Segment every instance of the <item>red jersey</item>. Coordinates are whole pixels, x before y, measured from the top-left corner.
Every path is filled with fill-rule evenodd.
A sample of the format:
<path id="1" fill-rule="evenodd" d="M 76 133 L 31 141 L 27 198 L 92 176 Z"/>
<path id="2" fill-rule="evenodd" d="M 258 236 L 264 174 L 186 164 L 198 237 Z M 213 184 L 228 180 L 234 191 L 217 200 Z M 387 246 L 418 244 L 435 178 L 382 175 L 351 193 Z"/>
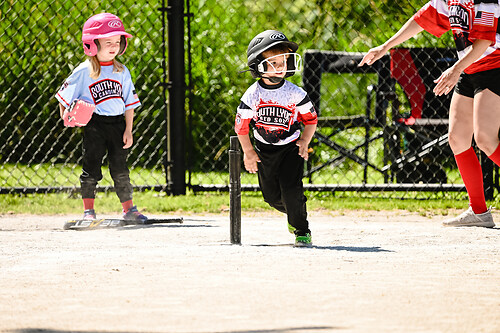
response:
<path id="1" fill-rule="evenodd" d="M 306 124 L 317 124 L 317 115 L 310 99 L 305 91 L 301 88 L 286 80 L 275 86 L 267 86 L 260 80 L 252 85 L 245 93 L 238 108 L 235 123 L 235 133 L 242 135 L 248 134 L 251 125 L 253 129 L 254 138 L 265 144 L 283 145 L 296 140 L 300 137 L 300 123 Z"/>
<path id="2" fill-rule="evenodd" d="M 500 68 L 500 35 L 498 30 L 498 19 L 500 15 L 499 0 L 431 0 L 418 11 L 414 17 L 415 21 L 426 31 L 438 37 L 451 29 L 453 34 L 459 58 L 462 58 L 469 50 L 475 39 L 491 40 L 491 44 L 481 57 L 465 69 L 465 73 L 469 74 L 497 68 Z"/>

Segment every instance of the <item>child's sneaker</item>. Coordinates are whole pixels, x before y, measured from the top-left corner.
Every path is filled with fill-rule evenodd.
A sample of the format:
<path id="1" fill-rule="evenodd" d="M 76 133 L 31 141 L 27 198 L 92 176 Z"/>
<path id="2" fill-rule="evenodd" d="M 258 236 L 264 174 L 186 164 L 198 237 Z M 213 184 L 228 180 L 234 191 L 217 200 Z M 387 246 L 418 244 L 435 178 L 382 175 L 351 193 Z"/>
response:
<path id="1" fill-rule="evenodd" d="M 94 209 L 87 209 L 85 210 L 84 211 L 83 220 L 95 220 L 96 218 L 96 214 Z"/>
<path id="2" fill-rule="evenodd" d="M 146 222 L 148 219 L 147 217 L 142 214 L 138 211 L 137 206 L 133 206 L 123 215 L 123 219 L 126 220 L 134 221 L 142 223 Z"/>
<path id="3" fill-rule="evenodd" d="M 491 208 L 485 212 L 480 214 L 475 214 L 470 206 L 469 209 L 458 216 L 444 221 L 443 224 L 445 226 L 456 227 L 471 226 L 482 227 L 486 227 L 491 228 L 495 226 L 491 212 Z"/>
<path id="4" fill-rule="evenodd" d="M 295 247 L 311 247 L 312 245 L 312 241 L 311 234 L 309 233 L 304 234 L 306 235 L 297 235 L 295 239 Z"/>

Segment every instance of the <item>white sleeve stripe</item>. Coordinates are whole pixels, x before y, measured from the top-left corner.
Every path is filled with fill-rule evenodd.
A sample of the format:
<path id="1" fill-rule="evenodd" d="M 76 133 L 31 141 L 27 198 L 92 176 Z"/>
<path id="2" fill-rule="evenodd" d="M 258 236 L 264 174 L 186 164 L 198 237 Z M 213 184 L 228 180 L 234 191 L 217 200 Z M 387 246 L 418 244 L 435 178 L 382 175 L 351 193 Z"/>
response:
<path id="1" fill-rule="evenodd" d="M 297 109 L 300 114 L 304 114 L 309 113 L 312 108 L 313 110 L 313 106 L 311 102 L 307 102 L 309 103 L 304 104 L 299 107 L 297 107 Z"/>
<path id="2" fill-rule="evenodd" d="M 438 13 L 444 15 L 448 17 L 448 8 L 447 1 L 439 0 L 433 0 L 431 3 L 432 7 L 434 7 Z"/>
<path id="3" fill-rule="evenodd" d="M 242 109 L 238 108 L 237 110 L 237 114 L 242 118 L 240 119 L 252 119 L 253 117 L 253 110 L 249 109 Z"/>

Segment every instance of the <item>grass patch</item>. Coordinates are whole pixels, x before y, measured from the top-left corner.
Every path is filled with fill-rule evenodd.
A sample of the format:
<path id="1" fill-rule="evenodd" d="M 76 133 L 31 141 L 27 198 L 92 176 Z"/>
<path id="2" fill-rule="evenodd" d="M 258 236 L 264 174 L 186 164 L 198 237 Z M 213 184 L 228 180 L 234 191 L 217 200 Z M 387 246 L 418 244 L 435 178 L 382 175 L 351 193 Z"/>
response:
<path id="1" fill-rule="evenodd" d="M 412 212 L 417 212 L 425 216 L 430 215 L 446 215 L 450 209 L 466 209 L 468 202 L 465 193 L 461 195 L 460 199 L 443 197 L 430 199 L 406 199 L 402 197 L 397 197 L 397 193 L 387 193 L 385 197 L 364 197 L 356 193 L 345 193 L 341 196 L 337 196 L 333 193 L 308 192 L 308 211 L 335 211 L 340 212 L 350 210 L 373 210 L 377 211 L 396 210 L 404 210 Z M 134 194 L 134 202 L 144 213 L 155 214 L 192 214 L 229 213 L 229 194 L 225 192 L 221 193 L 201 193 L 195 194 L 191 192 L 182 196 L 170 196 L 160 192 L 148 191 Z M 14 194 L 0 195 L 0 214 L 24 214 L 47 215 L 81 214 L 83 210 L 82 202 L 78 194 L 57 193 L 53 194 L 30 194 L 26 195 Z M 120 214 L 121 206 L 117 197 L 112 191 L 107 193 L 98 193 L 96 201 L 96 209 L 99 214 Z M 242 192 L 242 212 L 262 212 L 273 210 L 263 200 L 260 192 Z M 498 206 L 498 202 L 489 202 L 489 204 Z"/>
<path id="2" fill-rule="evenodd" d="M 31 187 L 80 187 L 79 177 L 82 171 L 81 166 L 74 164 L 53 164 L 48 163 L 31 165 L 13 164 L 0 164 L 0 187 L 8 188 Z M 364 182 L 362 166 L 348 160 L 340 166 L 327 166 L 313 175 L 312 180 L 314 184 L 359 184 Z M 163 169 L 148 169 L 137 167 L 130 169 L 130 177 L 132 185 L 160 185 L 165 184 L 165 175 Z M 222 171 L 205 171 L 199 172 L 186 173 L 186 180 L 189 176 L 192 185 L 220 184 L 229 185 L 229 173 Z M 380 184 L 384 182 L 383 174 L 368 168 L 367 183 L 372 184 Z M 463 184 L 457 168 L 446 169 L 449 184 Z M 241 184 L 258 184 L 258 179 L 256 175 L 247 173 L 242 166 L 241 179 Z M 103 179 L 99 182 L 99 186 L 112 186 L 113 182 L 109 173 L 109 169 L 106 165 L 102 167 Z M 333 152 L 321 151 L 316 154 L 325 156 L 318 158 L 323 162 L 332 157 Z M 310 183 L 309 178 L 304 178 L 304 183 Z"/>
<path id="3" fill-rule="evenodd" d="M 441 214 L 446 215 L 449 209 L 464 209 L 468 203 L 466 193 L 458 192 L 359 192 L 308 192 L 308 211 L 328 210 L 340 212 L 348 210 L 405 210 L 419 213 L 423 215 Z M 229 213 L 229 193 L 194 193 L 190 190 L 185 196 L 169 196 L 162 192 L 148 191 L 134 193 L 134 203 L 146 214 L 185 214 Z M 24 187 L 79 186 L 80 166 L 65 164 L 47 164 L 27 166 L 11 164 L 0 165 L 0 187 Z M 51 194 L 10 194 L 0 195 L 0 215 L 11 214 L 30 214 L 43 215 L 66 214 L 81 214 L 83 209 L 79 194 L 62 192 Z M 314 184 L 350 184 L 361 183 L 362 169 L 357 165 L 349 168 L 345 166 L 336 168 L 326 167 L 313 177 Z M 145 184 L 160 185 L 165 183 L 163 171 L 137 168 L 131 171 L 131 182 L 135 185 Z M 98 192 L 95 208 L 99 214 L 120 214 L 121 206 L 114 192 Z M 228 184 L 230 175 L 226 172 L 191 172 L 191 184 Z M 242 208 L 244 212 L 255 212 L 272 210 L 263 200 L 260 192 L 242 192 Z M 257 176 L 242 171 L 241 180 L 242 184 L 258 184 Z M 448 183 L 462 183 L 457 170 L 448 170 Z M 107 168 L 103 167 L 104 179 L 100 182 L 100 186 L 113 186 Z M 370 172 L 370 183 L 384 183 L 380 174 Z M 500 198 L 488 204 L 499 207 Z M 304 179 L 304 183 L 309 183 L 308 179 Z"/>

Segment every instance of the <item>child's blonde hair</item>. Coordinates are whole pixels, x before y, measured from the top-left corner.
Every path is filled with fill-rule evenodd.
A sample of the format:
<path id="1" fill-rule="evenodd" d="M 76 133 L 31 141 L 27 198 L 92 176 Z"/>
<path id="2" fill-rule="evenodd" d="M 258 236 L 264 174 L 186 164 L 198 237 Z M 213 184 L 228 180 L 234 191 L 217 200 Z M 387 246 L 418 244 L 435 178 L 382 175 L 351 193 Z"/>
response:
<path id="1" fill-rule="evenodd" d="M 99 61 L 96 56 L 91 56 L 87 58 L 89 58 L 90 66 L 90 77 L 95 80 L 96 79 L 100 76 L 101 72 L 101 66 Z M 119 62 L 115 59 L 113 59 L 113 73 L 119 73 L 124 71 L 124 65 Z"/>

